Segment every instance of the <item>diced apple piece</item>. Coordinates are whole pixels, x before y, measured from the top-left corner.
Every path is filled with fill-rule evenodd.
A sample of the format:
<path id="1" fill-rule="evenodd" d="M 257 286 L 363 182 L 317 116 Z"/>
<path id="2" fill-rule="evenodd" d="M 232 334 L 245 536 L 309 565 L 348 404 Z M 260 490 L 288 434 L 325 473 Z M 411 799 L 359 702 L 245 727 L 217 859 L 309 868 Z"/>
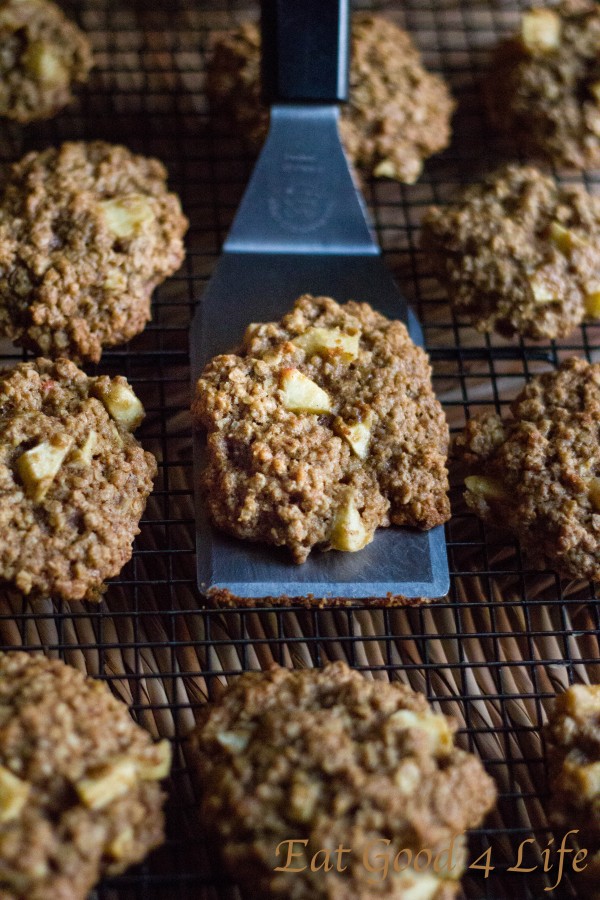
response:
<path id="1" fill-rule="evenodd" d="M 329 395 L 312 380 L 296 369 L 287 368 L 282 371 L 280 384 L 283 394 L 283 403 L 286 409 L 295 412 L 305 412 L 319 414 L 331 412 L 331 401 Z"/>
<path id="2" fill-rule="evenodd" d="M 158 758 L 155 762 L 151 762 L 144 760 L 138 760 L 137 765 L 138 771 L 142 780 L 147 781 L 158 781 L 164 779 L 170 772 L 172 755 L 171 746 L 169 740 L 163 740 L 155 745 L 153 749 Z"/>
<path id="3" fill-rule="evenodd" d="M 373 172 L 373 175 L 378 178 L 383 177 L 393 179 L 397 177 L 396 169 L 392 161 L 388 159 L 384 159 L 378 163 Z"/>
<path id="4" fill-rule="evenodd" d="M 586 294 L 584 304 L 586 313 L 589 317 L 596 318 L 600 318 L 600 290 Z"/>
<path id="5" fill-rule="evenodd" d="M 585 241 L 578 235 L 557 222 L 553 221 L 550 225 L 549 234 L 550 238 L 560 251 L 565 254 L 570 253 L 576 247 L 584 247 Z"/>
<path id="6" fill-rule="evenodd" d="M 564 693 L 560 694 L 557 700 L 557 704 L 562 712 L 573 718 L 578 719 L 591 716 L 595 717 L 600 715 L 600 685 L 576 684 L 567 689 Z"/>
<path id="7" fill-rule="evenodd" d="M 104 808 L 116 799 L 127 793 L 135 784 L 139 776 L 135 758 L 123 756 L 116 759 L 96 775 L 89 776 L 80 780 L 75 786 L 77 793 L 82 801 L 88 808 L 96 810 Z"/>
<path id="8" fill-rule="evenodd" d="M 417 872 L 412 869 L 407 869 L 401 874 L 402 886 L 402 890 L 401 895 L 404 900 L 432 900 L 438 893 L 442 885 L 441 879 L 427 872 Z"/>
<path id="9" fill-rule="evenodd" d="M 561 23 L 559 15 L 553 10 L 540 8 L 528 11 L 521 18 L 521 41 L 526 50 L 532 55 L 549 53 L 559 48 L 561 32 Z"/>
<path id="10" fill-rule="evenodd" d="M 341 360 L 345 362 L 352 362 L 358 355 L 360 335 L 359 331 L 349 334 L 344 332 L 337 328 L 312 327 L 294 339 L 292 343 L 297 347 L 303 350 L 309 356 L 326 352 L 338 354 Z"/>
<path id="11" fill-rule="evenodd" d="M 596 762 L 584 765 L 573 762 L 567 759 L 564 764 L 562 772 L 562 778 L 570 787 L 587 800 L 592 800 L 600 794 L 600 762 Z"/>
<path id="12" fill-rule="evenodd" d="M 0 764 L 0 824 L 14 820 L 19 815 L 27 800 L 30 792 L 30 785 L 16 776 L 7 768 Z"/>
<path id="13" fill-rule="evenodd" d="M 555 294 L 556 292 L 540 274 L 531 276 L 529 281 L 535 302 L 541 304 L 546 303 L 557 302 L 561 298 Z"/>
<path id="14" fill-rule="evenodd" d="M 334 427 L 337 433 L 347 441 L 355 455 L 361 459 L 366 459 L 368 455 L 372 424 L 373 424 L 373 416 L 370 411 L 363 421 L 350 425 L 346 423 L 339 417 L 335 420 Z"/>
<path id="15" fill-rule="evenodd" d="M 21 60 L 25 67 L 36 79 L 44 85 L 57 87 L 68 84 L 69 78 L 69 72 L 53 48 L 43 41 L 39 40 L 31 43 L 22 55 Z"/>
<path id="16" fill-rule="evenodd" d="M 43 499 L 60 469 L 73 444 L 73 438 L 65 434 L 60 434 L 40 443 L 23 453 L 17 460 L 16 465 L 18 473 L 25 486 L 27 493 L 34 501 L 38 502 Z"/>
<path id="17" fill-rule="evenodd" d="M 498 479 L 485 476 L 472 475 L 465 478 L 465 485 L 467 490 L 488 500 L 507 500 L 509 495 L 503 483 Z"/>
<path id="18" fill-rule="evenodd" d="M 242 729 L 228 731 L 222 731 L 216 734 L 216 739 L 220 745 L 232 753 L 242 753 L 246 748 L 250 739 L 250 732 Z"/>
<path id="19" fill-rule="evenodd" d="M 71 455 L 70 460 L 73 462 L 86 466 L 90 465 L 92 459 L 98 443 L 98 436 L 96 431 L 91 430 L 88 434 L 82 446 L 74 449 Z"/>
<path id="20" fill-rule="evenodd" d="M 400 710 L 392 714 L 391 721 L 403 728 L 414 728 L 425 732 L 430 740 L 430 746 L 433 753 L 439 750 L 448 751 L 453 747 L 453 736 L 446 717 L 440 714 L 430 713 L 417 713 L 411 710 Z"/>
<path id="21" fill-rule="evenodd" d="M 98 388 L 99 397 L 113 419 L 121 426 L 130 431 L 134 431 L 140 423 L 144 417 L 145 413 L 142 403 L 129 386 L 114 381 L 105 388 Z"/>
<path id="22" fill-rule="evenodd" d="M 589 483 L 588 491 L 591 504 L 596 512 L 600 512 L 600 478 L 594 476 Z"/>
<path id="23" fill-rule="evenodd" d="M 100 201 L 99 206 L 107 226 L 116 237 L 123 238 L 129 238 L 139 231 L 144 224 L 152 222 L 155 217 L 154 212 L 148 198 L 140 194 L 132 194 L 113 198 L 104 201 Z"/>
<path id="24" fill-rule="evenodd" d="M 334 549 L 342 551 L 353 552 L 359 551 L 372 541 L 374 534 L 366 529 L 357 508 L 353 495 L 350 492 L 338 509 L 335 516 L 331 533 L 329 539 L 330 546 Z"/>
<path id="25" fill-rule="evenodd" d="M 113 839 L 106 849 L 109 855 L 116 860 L 120 860 L 129 855 L 130 849 L 134 841 L 134 833 L 132 827 L 127 827 Z"/>
<path id="26" fill-rule="evenodd" d="M 118 269 L 115 268 L 108 272 L 104 279 L 103 286 L 107 291 L 111 291 L 122 292 L 126 290 L 128 281 L 125 273 Z"/>

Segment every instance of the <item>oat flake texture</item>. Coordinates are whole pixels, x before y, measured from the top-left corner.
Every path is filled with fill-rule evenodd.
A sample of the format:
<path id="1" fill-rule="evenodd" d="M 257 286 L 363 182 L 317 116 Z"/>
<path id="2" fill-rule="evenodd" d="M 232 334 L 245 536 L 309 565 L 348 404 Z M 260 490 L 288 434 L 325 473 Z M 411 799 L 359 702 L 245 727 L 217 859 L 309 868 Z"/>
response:
<path id="1" fill-rule="evenodd" d="M 3 900 L 83 900 L 101 877 L 120 873 L 163 841 L 163 793 L 157 781 L 169 773 L 170 749 L 166 741 L 153 744 L 151 736 L 134 722 L 125 704 L 112 696 L 106 684 L 86 677 L 61 661 L 22 652 L 0 653 L 0 895 Z M 113 773 L 120 772 L 121 782 L 118 787 Z"/>
<path id="2" fill-rule="evenodd" d="M 182 238 L 188 226 L 177 197 L 166 189 L 166 172 L 160 161 L 135 155 L 124 147 L 98 141 L 65 143 L 58 148 L 28 154 L 11 168 L 0 199 L 0 331 L 20 345 L 49 357 L 66 356 L 70 359 L 99 361 L 103 347 L 124 343 L 142 330 L 151 317 L 150 300 L 153 289 L 180 266 L 184 256 Z"/>
<path id="3" fill-rule="evenodd" d="M 86 82 L 93 61 L 91 46 L 85 34 L 65 16 L 59 6 L 49 0 L 4 0 L 0 5 L 0 116 L 24 123 L 53 116 L 73 99 L 72 86 Z"/>
<path id="4" fill-rule="evenodd" d="M 218 701 L 201 709 L 190 753 L 190 764 L 196 769 L 201 795 L 201 815 L 207 833 L 216 841 L 228 871 L 256 896 L 300 900 L 375 900 L 379 898 L 449 900 L 457 895 L 465 862 L 465 829 L 478 826 L 495 801 L 495 787 L 477 758 L 454 745 L 455 722 L 432 711 L 425 697 L 402 684 L 368 680 L 339 661 L 322 669 L 294 670 L 275 668 L 268 672 L 245 673 L 235 679 Z M 386 880 L 369 872 L 364 860 L 369 845 L 394 857 L 404 847 L 416 853 L 428 847 L 434 856 L 455 837 L 452 876 L 442 867 L 436 875 L 432 866 L 423 873 L 390 871 Z M 342 859 L 347 871 L 330 870 L 310 873 L 310 857 L 324 847 L 333 851 L 340 845 L 353 851 Z M 309 841 L 305 851 L 300 843 L 293 846 L 301 854 L 291 863 L 303 872 L 275 872 L 274 867 L 286 865 L 286 848 L 276 856 L 277 845 L 292 838 Z"/>
<path id="5" fill-rule="evenodd" d="M 67 600 L 99 600 L 103 580 L 116 575 L 131 557 L 132 543 L 156 473 L 156 459 L 142 448 L 128 428 L 114 421 L 101 398 L 108 388 L 129 388 L 122 376 L 90 378 L 70 361 L 39 359 L 0 371 L 0 578 L 29 596 L 57 596 Z M 42 444 L 67 450 L 50 482 L 32 483 L 21 461 L 26 453 Z"/>
<path id="6" fill-rule="evenodd" d="M 281 321 L 250 325 L 240 351 L 213 358 L 198 381 L 193 407 L 195 421 L 208 432 L 208 463 L 202 478 L 205 501 L 215 525 L 238 537 L 288 547 L 297 563 L 303 562 L 314 546 L 351 551 L 338 536 L 340 519 L 351 505 L 354 525 L 370 541 L 376 528 L 395 524 L 427 529 L 444 522 L 449 515 L 446 461 L 448 430 L 442 408 L 433 391 L 427 354 L 413 343 L 403 323 L 389 320 L 364 303 L 350 302 L 342 306 L 330 298 L 303 295 Z M 328 412 L 291 409 L 286 398 L 286 380 L 290 370 L 309 380 L 331 405 Z M 316 333 L 356 340 L 355 356 L 351 360 L 340 351 L 302 347 L 302 342 Z M 369 435 L 365 449 L 356 451 L 345 435 L 357 427 Z"/>
<path id="7" fill-rule="evenodd" d="M 600 364 L 590 364 L 581 359 L 569 358 L 555 371 L 534 376 L 510 406 L 511 415 L 504 419 L 495 414 L 487 414 L 470 420 L 465 429 L 455 440 L 454 453 L 464 462 L 468 473 L 465 501 L 482 519 L 511 530 L 519 539 L 532 558 L 559 570 L 569 576 L 600 580 Z"/>
<path id="8" fill-rule="evenodd" d="M 431 207 L 424 216 L 421 243 L 431 267 L 447 291 L 454 311 L 480 331 L 496 331 L 505 336 L 522 335 L 536 340 L 567 335 L 586 318 L 597 318 L 600 314 L 600 199 L 589 194 L 583 187 L 575 185 L 560 186 L 534 167 L 513 165 L 502 168 L 466 190 L 462 197 L 448 207 Z"/>

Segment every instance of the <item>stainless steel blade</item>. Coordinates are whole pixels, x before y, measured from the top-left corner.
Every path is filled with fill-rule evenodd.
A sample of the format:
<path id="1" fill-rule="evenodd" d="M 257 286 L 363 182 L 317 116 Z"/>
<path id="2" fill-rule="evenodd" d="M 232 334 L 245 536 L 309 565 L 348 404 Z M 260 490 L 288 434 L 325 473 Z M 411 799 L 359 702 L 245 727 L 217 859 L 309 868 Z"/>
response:
<path id="1" fill-rule="evenodd" d="M 383 263 L 368 222 L 362 199 L 355 187 L 337 133 L 337 106 L 273 106 L 270 132 L 224 248 L 224 252 L 207 287 L 194 320 L 191 337 L 193 378 L 198 378 L 207 360 L 238 345 L 249 322 L 279 319 L 302 293 L 329 295 L 341 303 L 351 299 L 367 302 L 389 317 L 407 321 L 413 341 L 422 344 L 421 329 Z M 199 586 L 203 592 L 225 591 L 242 598 L 313 597 L 346 601 L 433 598 L 447 593 L 449 579 L 443 527 L 426 532 L 399 528 L 379 529 L 373 542 L 357 554 L 315 552 L 300 567 L 291 562 L 286 551 L 236 540 L 213 529 L 197 496 L 197 549 Z M 195 435 L 196 481 L 203 464 L 202 437 Z"/>

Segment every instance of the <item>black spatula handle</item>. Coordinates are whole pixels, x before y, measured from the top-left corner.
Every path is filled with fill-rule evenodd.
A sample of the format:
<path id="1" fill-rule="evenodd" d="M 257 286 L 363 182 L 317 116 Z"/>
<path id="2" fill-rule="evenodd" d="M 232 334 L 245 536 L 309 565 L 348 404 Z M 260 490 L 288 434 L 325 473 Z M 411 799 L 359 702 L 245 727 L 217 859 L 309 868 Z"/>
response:
<path id="1" fill-rule="evenodd" d="M 263 87 L 264 98 L 268 103 L 303 102 L 336 103 L 346 101 L 348 92 L 349 10 L 349 0 L 261 0 Z"/>

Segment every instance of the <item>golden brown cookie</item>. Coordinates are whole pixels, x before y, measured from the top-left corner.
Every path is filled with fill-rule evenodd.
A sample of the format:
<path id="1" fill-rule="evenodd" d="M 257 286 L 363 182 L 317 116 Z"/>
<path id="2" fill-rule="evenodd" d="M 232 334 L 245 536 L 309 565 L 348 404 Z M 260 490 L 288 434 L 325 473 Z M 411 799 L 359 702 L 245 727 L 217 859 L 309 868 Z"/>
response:
<path id="1" fill-rule="evenodd" d="M 28 596 L 58 596 L 66 600 L 99 600 L 103 580 L 116 575 L 131 557 L 133 540 L 157 469 L 153 455 L 144 451 L 132 433 L 144 416 L 143 407 L 123 376 L 90 378 L 70 361 L 37 359 L 0 372 L 0 565 L 0 579 L 13 585 Z"/>
<path id="2" fill-rule="evenodd" d="M 498 46 L 484 85 L 490 119 L 497 128 L 514 134 L 527 151 L 545 157 L 558 166 L 597 167 L 600 163 L 600 63 L 597 55 L 600 42 L 600 10 L 595 0 L 564 0 L 558 3 L 537 6 L 522 15 L 519 34 Z"/>
<path id="3" fill-rule="evenodd" d="M 88 678 L 60 661 L 22 652 L 0 653 L 0 896 L 5 900 L 84 900 L 101 876 L 121 873 L 163 841 L 163 794 L 158 782 L 169 774 L 171 751 L 167 740 L 153 744 L 150 735 L 133 721 L 125 704 L 114 698 L 105 683 Z"/>
<path id="4" fill-rule="evenodd" d="M 454 746 L 454 721 L 432 711 L 425 697 L 402 684 L 368 680 L 339 661 L 322 669 L 290 670 L 279 668 L 240 675 L 217 701 L 201 709 L 189 761 L 197 772 L 201 795 L 201 814 L 205 829 L 213 838 L 230 873 L 257 896 L 301 900 L 350 897 L 354 900 L 410 896 L 422 900 L 450 900 L 458 894 L 460 877 L 465 867 L 466 829 L 478 826 L 495 801 L 495 786 L 476 757 Z M 421 873 L 410 864 L 421 850 Z M 326 848 L 330 848 L 330 871 L 323 868 Z M 394 871 L 393 861 L 402 849 L 397 865 L 405 871 Z M 340 858 L 334 853 L 339 846 L 348 849 Z M 452 853 L 442 856 L 454 838 Z M 322 866 L 310 871 L 311 859 Z M 435 871 L 434 860 L 439 853 L 439 865 Z M 387 857 L 390 871 L 382 870 Z"/>
<path id="5" fill-rule="evenodd" d="M 395 524 L 427 529 L 446 521 L 449 515 L 446 462 L 448 430 L 441 406 L 433 393 L 428 355 L 413 343 L 403 323 L 386 319 L 367 304 L 352 302 L 340 306 L 332 298 L 303 295 L 280 322 L 249 325 L 240 352 L 216 357 L 208 364 L 198 382 L 193 407 L 194 420 L 208 432 L 207 466 L 203 475 L 203 489 L 214 524 L 238 537 L 288 547 L 297 563 L 303 562 L 314 546 L 355 552 L 371 541 L 376 528 Z"/>
<path id="6" fill-rule="evenodd" d="M 534 339 L 551 338 L 567 335 L 586 318 L 600 316 L 600 199 L 592 196 L 581 186 L 560 186 L 531 166 L 509 165 L 490 175 L 481 183 L 469 187 L 458 202 L 446 208 L 431 207 L 424 217 L 421 244 L 431 267 L 448 292 L 452 308 L 480 331 L 496 331 L 509 337 L 517 333 Z"/>
<path id="7" fill-rule="evenodd" d="M 571 687 L 558 697 L 551 712 L 547 729 L 551 798 L 551 819 L 554 824 L 565 832 L 578 829 L 577 841 L 587 851 L 587 856 L 578 860 L 581 883 L 581 896 L 594 900 L 599 896 L 600 860 L 600 685 L 587 685 L 579 684 Z"/>
<path id="8" fill-rule="evenodd" d="M 134 155 L 124 147 L 98 141 L 66 143 L 58 148 L 30 153 L 12 167 L 0 199 L 0 331 L 20 345 L 48 356 L 67 356 L 73 359 L 99 361 L 103 347 L 120 344 L 141 332 L 151 316 L 150 301 L 153 289 L 180 266 L 184 256 L 182 238 L 188 225 L 177 196 L 167 191 L 165 169 L 158 160 Z"/>
<path id="9" fill-rule="evenodd" d="M 72 100 L 72 86 L 86 81 L 92 64 L 92 53 L 89 41 L 83 32 L 63 14 L 59 6 L 49 0 L 2 0 L 0 7 L 0 115 L 23 123 L 52 116 Z"/>
<path id="10" fill-rule="evenodd" d="M 470 419 L 465 429 L 455 440 L 454 452 L 466 465 L 470 475 L 466 478 L 466 503 L 484 520 L 509 529 L 515 534 L 533 559 L 543 561 L 572 577 L 600 578 L 600 364 L 589 364 L 582 359 L 569 358 L 555 371 L 534 376 L 511 405 L 511 415 L 504 420 L 494 413 Z"/>
<path id="11" fill-rule="evenodd" d="M 413 184 L 421 173 L 424 160 L 445 148 L 450 140 L 450 121 L 455 104 L 443 79 L 425 70 L 419 54 L 407 32 L 380 16 L 358 15 L 353 17 L 352 30 L 349 103 L 341 109 L 340 130 L 342 141 L 351 160 L 369 174 Z M 254 144 L 261 144 L 268 130 L 268 111 L 260 103 L 260 32 L 254 24 L 246 23 L 237 30 L 216 40 L 208 72 L 207 91 L 215 107 L 225 109 Z"/>

